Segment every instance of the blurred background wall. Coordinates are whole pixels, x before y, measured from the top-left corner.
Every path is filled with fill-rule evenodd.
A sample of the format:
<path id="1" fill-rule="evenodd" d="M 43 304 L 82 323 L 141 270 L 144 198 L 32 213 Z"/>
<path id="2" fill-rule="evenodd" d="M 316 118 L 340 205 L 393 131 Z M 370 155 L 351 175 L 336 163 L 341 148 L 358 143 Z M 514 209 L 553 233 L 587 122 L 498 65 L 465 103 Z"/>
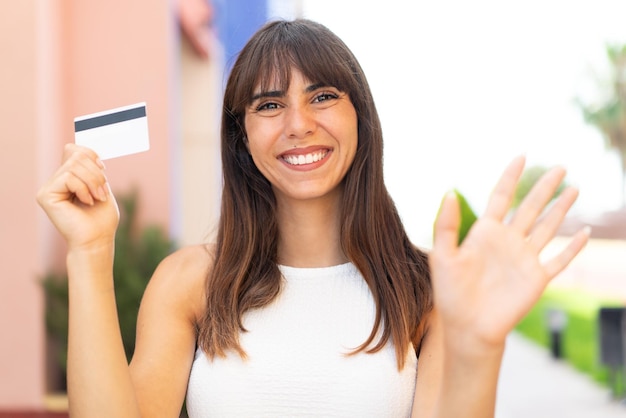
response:
<path id="1" fill-rule="evenodd" d="M 107 173 L 113 191 L 117 196 L 137 189 L 140 225 L 157 224 L 179 245 L 203 242 L 209 238 L 219 205 L 220 170 L 218 149 L 219 109 L 225 73 L 229 60 L 257 27 L 265 21 L 265 3 L 242 0 L 229 1 L 185 0 L 66 0 L 24 0 L 2 3 L 0 17 L 0 93 L 0 136 L 5 149 L 0 155 L 0 192 L 2 196 L 0 224 L 0 410 L 45 410 L 47 392 L 58 385 L 44 326 L 44 302 L 40 280 L 49 271 L 64 272 L 64 245 L 35 201 L 36 192 L 60 164 L 64 142 L 73 142 L 73 118 L 80 115 L 145 101 L 149 120 L 150 148 L 148 152 L 106 161 Z"/>
<path id="2" fill-rule="evenodd" d="M 5 150 L 0 158 L 0 189 L 4 203 L 0 218 L 0 248 L 2 272 L 0 279 L 0 408 L 38 408 L 42 406 L 46 387 L 45 339 L 42 294 L 38 280 L 47 270 L 63 268 L 63 244 L 35 202 L 36 191 L 58 166 L 64 143 L 73 141 L 73 117 L 88 113 L 142 101 L 147 101 L 151 147 L 150 152 L 123 159 L 107 161 L 109 179 L 113 188 L 121 191 L 136 187 L 141 189 L 141 217 L 143 221 L 169 225 L 172 212 L 169 197 L 172 187 L 171 168 L 174 164 L 172 148 L 176 146 L 173 136 L 177 116 L 175 96 L 177 71 L 176 23 L 168 1 L 139 0 L 135 1 L 29 1 L 3 3 L 0 15 L 0 48 L 3 64 L 0 68 L 1 114 L 0 131 Z"/>

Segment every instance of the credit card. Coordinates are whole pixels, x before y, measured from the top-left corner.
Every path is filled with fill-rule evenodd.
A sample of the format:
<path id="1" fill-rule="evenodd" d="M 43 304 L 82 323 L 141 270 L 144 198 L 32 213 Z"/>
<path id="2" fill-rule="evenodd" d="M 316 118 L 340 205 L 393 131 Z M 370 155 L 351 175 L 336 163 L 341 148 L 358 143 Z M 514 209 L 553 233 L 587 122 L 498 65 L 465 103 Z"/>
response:
<path id="1" fill-rule="evenodd" d="M 74 118 L 75 136 L 75 143 L 89 148 L 96 152 L 101 160 L 109 159 L 141 152 L 149 150 L 149 140 L 148 123 L 145 102 L 116 108 Z"/>

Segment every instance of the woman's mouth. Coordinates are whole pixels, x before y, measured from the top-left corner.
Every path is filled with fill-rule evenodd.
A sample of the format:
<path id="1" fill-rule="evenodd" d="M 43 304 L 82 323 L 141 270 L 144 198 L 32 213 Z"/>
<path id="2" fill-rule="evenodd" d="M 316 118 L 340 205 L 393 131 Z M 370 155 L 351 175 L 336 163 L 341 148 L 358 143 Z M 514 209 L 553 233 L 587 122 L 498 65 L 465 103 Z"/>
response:
<path id="1" fill-rule="evenodd" d="M 311 164 L 319 161 L 325 158 L 330 151 L 326 149 L 317 151 L 303 154 L 287 154 L 282 156 L 283 160 L 290 165 L 298 166 L 302 165 Z"/>

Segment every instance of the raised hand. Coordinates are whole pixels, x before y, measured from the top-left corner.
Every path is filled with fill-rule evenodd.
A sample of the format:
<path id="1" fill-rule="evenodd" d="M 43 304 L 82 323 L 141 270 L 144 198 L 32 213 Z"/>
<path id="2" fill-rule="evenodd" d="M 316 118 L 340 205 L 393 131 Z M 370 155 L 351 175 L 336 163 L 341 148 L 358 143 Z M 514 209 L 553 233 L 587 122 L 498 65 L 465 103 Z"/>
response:
<path id="1" fill-rule="evenodd" d="M 584 246 L 588 239 L 588 229 L 580 230 L 565 248 L 548 260 L 540 260 L 540 253 L 553 238 L 559 226 L 578 195 L 577 190 L 570 187 L 565 189 L 554 203 L 543 212 L 566 174 L 562 168 L 554 168 L 542 177 L 517 209 L 511 220 L 507 219 L 516 186 L 524 166 L 524 157 L 518 157 L 507 167 L 493 191 L 484 214 L 475 222 L 461 246 L 457 246 L 459 219 L 459 208 L 454 194 L 449 194 L 444 200 L 435 227 L 435 241 L 430 257 L 436 305 L 440 314 L 446 340 L 453 341 L 461 347 L 471 343 L 484 348 L 502 346 L 507 335 L 539 298 L 549 281 L 565 268 Z"/>
<path id="2" fill-rule="evenodd" d="M 72 144 L 66 144 L 64 151 L 62 165 L 37 194 L 37 200 L 55 226 L 67 241 L 69 249 L 89 247 L 112 243 L 119 219 L 119 211 L 104 174 L 104 165 L 92 150 Z"/>

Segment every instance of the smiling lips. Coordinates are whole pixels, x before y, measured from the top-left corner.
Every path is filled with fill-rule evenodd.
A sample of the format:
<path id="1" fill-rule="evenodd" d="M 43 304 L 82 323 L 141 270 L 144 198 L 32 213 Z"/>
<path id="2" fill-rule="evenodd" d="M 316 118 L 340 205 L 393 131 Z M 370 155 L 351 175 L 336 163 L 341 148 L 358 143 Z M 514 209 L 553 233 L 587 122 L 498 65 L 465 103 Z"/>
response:
<path id="1" fill-rule="evenodd" d="M 303 154 L 284 154 L 280 157 L 288 164 L 294 166 L 300 166 L 314 163 L 319 161 L 325 158 L 329 151 L 328 149 L 322 149 L 314 152 L 307 153 Z"/>

